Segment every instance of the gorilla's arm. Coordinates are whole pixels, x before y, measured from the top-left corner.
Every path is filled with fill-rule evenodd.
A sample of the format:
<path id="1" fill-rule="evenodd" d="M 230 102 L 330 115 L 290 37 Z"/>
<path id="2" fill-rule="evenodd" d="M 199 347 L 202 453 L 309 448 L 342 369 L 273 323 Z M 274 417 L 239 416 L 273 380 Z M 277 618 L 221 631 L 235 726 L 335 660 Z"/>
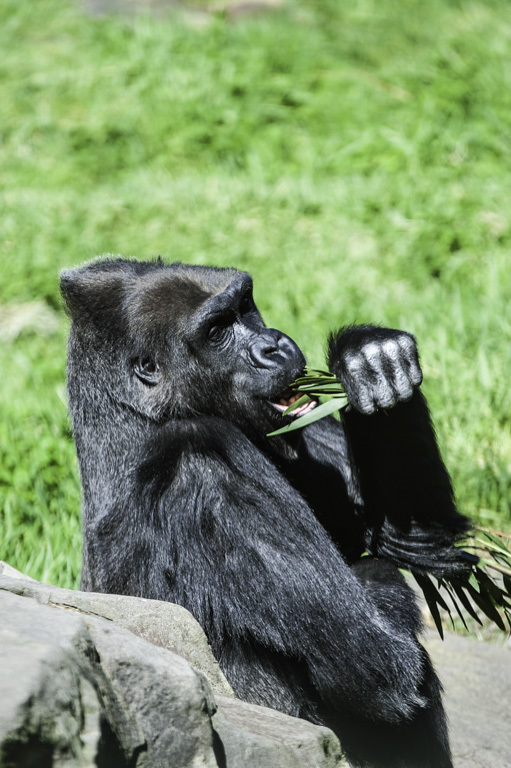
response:
<path id="1" fill-rule="evenodd" d="M 415 637 L 420 623 L 411 597 L 402 581 L 388 579 L 385 601 L 372 600 L 370 590 L 350 569 L 306 503 L 278 471 L 235 427 L 214 417 L 167 423 L 151 446 L 143 446 L 140 455 L 149 456 L 140 469 L 133 491 L 101 524 L 115 527 L 118 550 L 110 559 L 109 584 L 93 587 L 177 602 L 190 610 L 206 631 L 216 657 L 239 696 L 318 721 L 322 706 L 333 712 L 354 711 L 374 721 L 396 723 L 406 720 L 416 709 L 429 704 L 420 689 L 424 673 L 424 654 Z M 112 539 L 103 528 L 96 542 L 107 541 L 110 552 Z"/>
<path id="2" fill-rule="evenodd" d="M 373 555 L 386 557 L 397 565 L 446 576 L 466 570 L 467 562 L 453 545 L 468 529 L 468 520 L 457 512 L 450 479 L 441 457 L 425 399 L 418 388 L 422 378 L 414 340 L 409 334 L 367 326 L 346 328 L 330 338 L 329 364 L 346 388 L 352 406 L 344 412 L 343 424 L 352 460 L 357 473 L 368 533 L 368 548 Z"/>

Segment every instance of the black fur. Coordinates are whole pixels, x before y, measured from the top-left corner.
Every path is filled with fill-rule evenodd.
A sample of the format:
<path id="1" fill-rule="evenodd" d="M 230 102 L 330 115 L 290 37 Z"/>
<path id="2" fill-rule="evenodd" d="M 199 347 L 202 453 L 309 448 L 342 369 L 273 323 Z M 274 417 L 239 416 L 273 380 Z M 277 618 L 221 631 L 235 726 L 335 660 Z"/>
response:
<path id="1" fill-rule="evenodd" d="M 395 566 L 448 575 L 462 568 L 453 545 L 468 523 L 455 510 L 449 478 L 439 455 L 426 405 L 418 389 L 421 377 L 414 339 L 406 333 L 364 326 L 345 329 L 330 339 L 330 367 L 343 380 L 352 404 L 341 423 L 330 417 L 288 437 L 266 438 L 283 420 L 273 404 L 306 363 L 298 347 L 282 333 L 265 327 L 251 297 L 251 277 L 237 271 L 116 259 L 62 272 L 61 286 L 72 320 L 68 360 L 69 396 L 83 488 L 84 546 L 82 585 L 86 589 L 174 601 L 188 608 L 202 625 L 225 673 L 239 697 L 332 727 L 339 735 L 351 765 L 387 768 L 450 768 L 451 762 L 438 680 L 417 637 L 422 626 L 414 597 Z"/>

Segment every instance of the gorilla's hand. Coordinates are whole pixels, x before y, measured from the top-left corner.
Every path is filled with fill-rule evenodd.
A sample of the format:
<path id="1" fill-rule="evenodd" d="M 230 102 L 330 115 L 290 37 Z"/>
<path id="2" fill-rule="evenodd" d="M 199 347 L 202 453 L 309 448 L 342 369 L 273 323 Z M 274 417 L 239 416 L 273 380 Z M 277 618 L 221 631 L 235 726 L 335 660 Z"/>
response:
<path id="1" fill-rule="evenodd" d="M 422 376 L 415 339 L 411 334 L 401 331 L 364 325 L 365 326 L 351 326 L 331 335 L 329 342 L 329 363 L 331 369 L 341 381 L 349 398 L 350 405 L 364 414 L 371 414 L 379 408 L 390 408 L 411 398 L 415 388 L 421 384 Z"/>

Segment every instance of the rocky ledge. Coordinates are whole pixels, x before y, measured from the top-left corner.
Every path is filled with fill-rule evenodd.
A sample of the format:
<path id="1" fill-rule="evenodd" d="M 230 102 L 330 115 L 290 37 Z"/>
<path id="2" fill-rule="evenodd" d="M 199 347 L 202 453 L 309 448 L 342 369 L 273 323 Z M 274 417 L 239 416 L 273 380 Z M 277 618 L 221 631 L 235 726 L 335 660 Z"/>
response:
<path id="1" fill-rule="evenodd" d="M 139 598 L 79 592 L 41 584 L 0 562 L 0 767 L 5 768 L 174 768 L 339 768 L 344 765 L 338 740 L 331 731 L 269 709 L 248 704 L 235 698 L 213 655 L 202 630 L 192 616 L 180 606 Z M 426 643 L 445 685 L 455 768 L 508 768 L 511 763 L 511 657 L 508 650 L 449 634 L 444 643 L 432 635 Z"/>

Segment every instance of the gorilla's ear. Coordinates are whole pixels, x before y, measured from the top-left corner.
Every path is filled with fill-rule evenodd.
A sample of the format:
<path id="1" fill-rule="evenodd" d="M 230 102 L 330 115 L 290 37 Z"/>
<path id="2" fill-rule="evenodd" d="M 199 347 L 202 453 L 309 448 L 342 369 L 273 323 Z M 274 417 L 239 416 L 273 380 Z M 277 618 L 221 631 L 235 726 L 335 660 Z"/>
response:
<path id="1" fill-rule="evenodd" d="M 135 374 L 140 381 L 150 386 L 154 386 L 159 383 L 160 377 L 160 370 L 158 365 L 151 357 L 144 357 L 142 358 L 136 358 L 133 362 L 133 369 Z"/>
<path id="2" fill-rule="evenodd" d="M 92 321 L 104 319 L 121 306 L 124 290 L 124 284 L 122 271 L 114 268 L 106 269 L 99 269 L 100 264 L 93 264 L 88 266 L 74 269 L 63 269 L 60 274 L 60 288 L 68 311 L 73 321 L 78 321 L 83 318 Z M 111 261 L 110 266 L 114 267 L 115 263 Z"/>

